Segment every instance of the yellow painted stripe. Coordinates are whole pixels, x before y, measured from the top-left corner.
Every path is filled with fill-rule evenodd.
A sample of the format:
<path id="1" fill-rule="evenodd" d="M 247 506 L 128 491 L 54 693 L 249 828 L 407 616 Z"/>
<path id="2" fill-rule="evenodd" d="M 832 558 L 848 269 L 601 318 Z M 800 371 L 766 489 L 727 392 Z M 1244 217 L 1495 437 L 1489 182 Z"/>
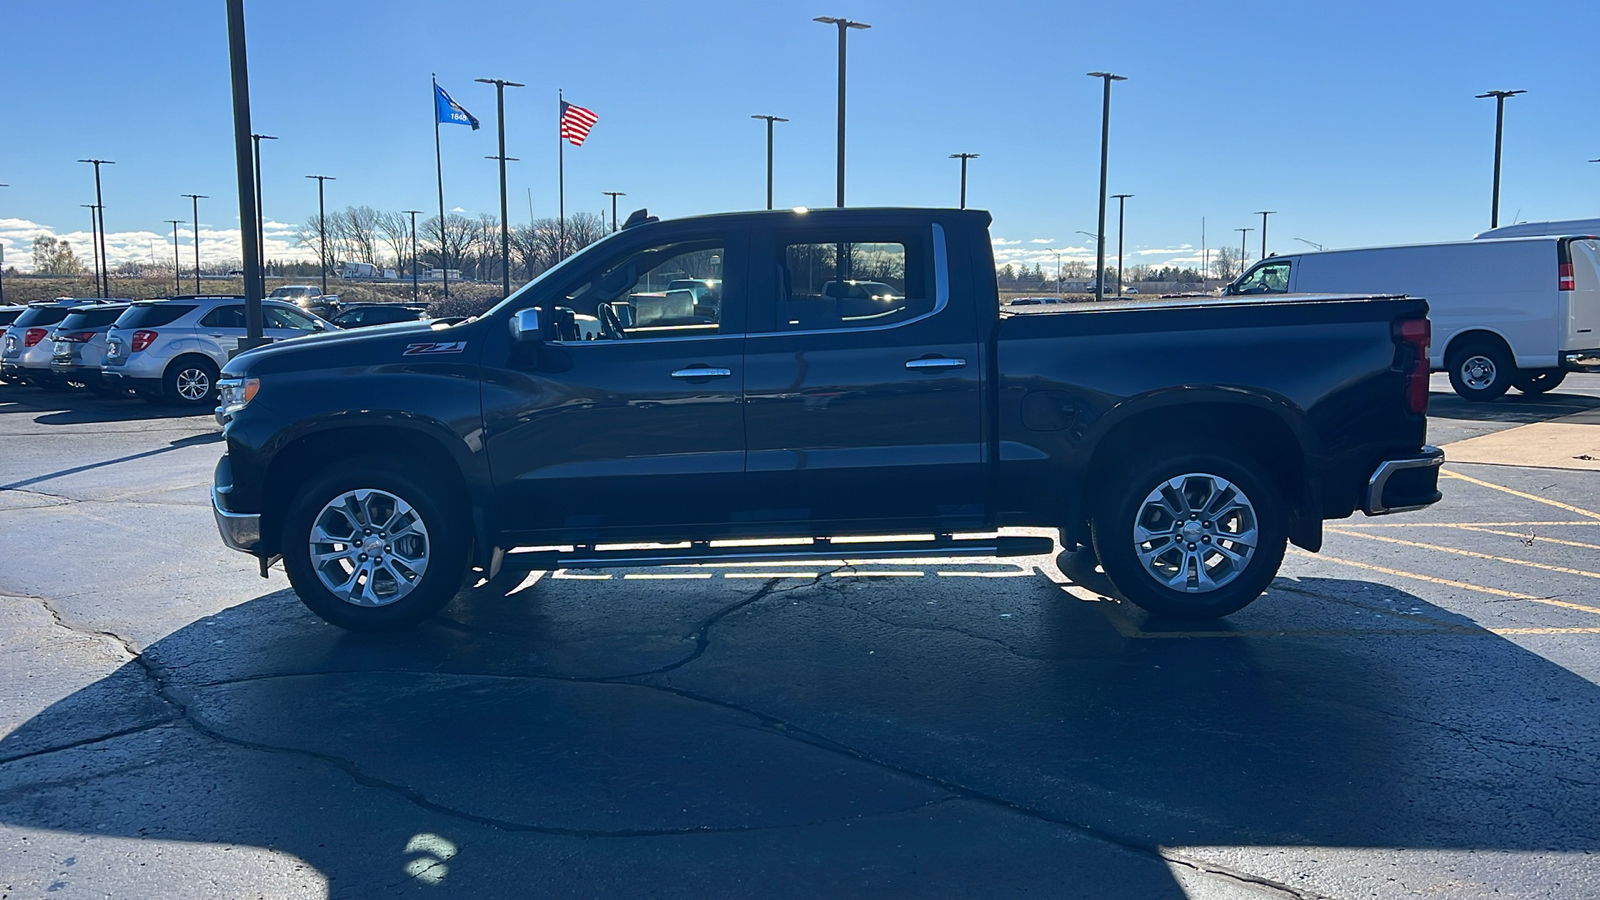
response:
<path id="1" fill-rule="evenodd" d="M 1513 599 L 1528 601 L 1596 614 L 1600 614 L 1600 608 L 1565 601 L 1519 593 L 1401 570 L 1383 566 L 1340 558 L 1323 553 L 1314 554 L 1295 548 L 1290 548 L 1292 554 L 1310 559 L 1319 559 L 1395 576 Z"/>
<path id="2" fill-rule="evenodd" d="M 925 573 L 920 571 L 866 571 L 864 572 L 834 572 L 832 577 L 925 577 Z"/>
<path id="3" fill-rule="evenodd" d="M 551 577 L 555 579 L 586 580 L 608 580 L 612 578 L 611 574 L 588 575 L 571 574 L 565 569 L 560 569 L 553 573 Z"/>
<path id="4" fill-rule="evenodd" d="M 714 577 L 713 573 L 677 574 L 665 574 L 642 573 L 638 574 L 626 574 L 622 577 L 626 580 L 691 580 L 710 579 Z"/>
<path id="5" fill-rule="evenodd" d="M 1346 521 L 1340 520 L 1335 527 L 1346 528 L 1401 528 L 1424 527 L 1459 528 L 1484 527 L 1532 527 L 1577 526 L 1600 526 L 1600 520 L 1560 521 L 1524 521 L 1463 523 L 1420 522 L 1408 520 L 1380 522 L 1374 521 Z"/>
<path id="6" fill-rule="evenodd" d="M 1561 509 L 1596 520 L 1600 520 L 1600 513 L 1517 490 L 1511 488 L 1474 478 L 1463 474 L 1441 469 L 1441 476 L 1460 480 Z"/>
<path id="7" fill-rule="evenodd" d="M 1558 539 L 1540 535 L 1532 535 L 1500 530 L 1492 528 L 1466 525 L 1461 525 L 1459 529 L 1470 531 L 1511 537 L 1541 543 L 1549 543 L 1587 549 L 1600 550 L 1600 544 L 1587 543 Z"/>
<path id="8" fill-rule="evenodd" d="M 942 577 L 967 577 L 1000 578 L 1025 577 L 1032 575 L 1032 571 L 1012 570 L 1006 571 L 976 572 L 972 571 L 937 571 L 936 575 Z"/>
<path id="9" fill-rule="evenodd" d="M 1451 547 L 1412 541 L 1375 534 L 1369 534 L 1339 529 L 1329 529 L 1332 533 L 1423 549 L 1480 559 L 1499 562 L 1567 574 L 1600 579 L 1600 573 L 1566 567 L 1509 558 Z"/>
<path id="10" fill-rule="evenodd" d="M 795 578 L 808 579 L 814 579 L 820 576 L 816 572 L 768 572 L 766 573 L 725 573 L 723 577 L 727 579 L 791 579 Z"/>
<path id="11" fill-rule="evenodd" d="M 1493 633 L 1497 635 L 1528 634 L 1591 634 L 1600 633 L 1600 627 L 1580 627 L 1564 628 L 1556 627 L 1546 628 L 1531 627 L 1523 628 L 1488 629 Z"/>

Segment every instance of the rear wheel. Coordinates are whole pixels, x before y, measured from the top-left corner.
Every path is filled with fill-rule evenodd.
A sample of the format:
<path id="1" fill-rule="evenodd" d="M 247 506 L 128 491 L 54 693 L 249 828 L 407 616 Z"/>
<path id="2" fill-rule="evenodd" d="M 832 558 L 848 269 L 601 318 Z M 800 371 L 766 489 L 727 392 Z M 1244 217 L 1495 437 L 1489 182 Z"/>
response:
<path id="1" fill-rule="evenodd" d="M 1526 395 L 1540 395 L 1554 389 L 1562 383 L 1567 373 L 1560 369 L 1525 370 L 1513 382 L 1513 386 Z"/>
<path id="2" fill-rule="evenodd" d="M 218 369 L 214 363 L 202 357 L 183 357 L 168 366 L 163 381 L 164 395 L 168 402 L 185 407 L 201 407 L 214 406 L 217 398 L 217 387 Z"/>
<path id="3" fill-rule="evenodd" d="M 1470 401 L 1488 401 L 1497 399 L 1505 394 L 1519 374 L 1509 350 L 1497 340 L 1480 339 L 1467 342 L 1453 349 L 1447 362 L 1448 373 L 1452 387 L 1459 396 Z"/>
<path id="4" fill-rule="evenodd" d="M 285 515 L 280 546 L 286 571 L 303 604 L 325 621 L 351 631 L 390 631 L 411 628 L 447 605 L 460 590 L 469 565 L 471 526 L 462 504 L 418 467 L 393 458 L 367 457 L 342 462 L 324 471 L 293 499 Z"/>
<path id="5" fill-rule="evenodd" d="M 1111 479 L 1093 520 L 1094 547 L 1104 572 L 1123 597 L 1153 614 L 1196 619 L 1217 618 L 1239 610 L 1257 598 L 1278 572 L 1287 543 L 1286 511 L 1276 487 L 1254 474 L 1254 467 L 1228 451 L 1197 450 L 1167 458 L 1138 460 L 1124 466 Z"/>

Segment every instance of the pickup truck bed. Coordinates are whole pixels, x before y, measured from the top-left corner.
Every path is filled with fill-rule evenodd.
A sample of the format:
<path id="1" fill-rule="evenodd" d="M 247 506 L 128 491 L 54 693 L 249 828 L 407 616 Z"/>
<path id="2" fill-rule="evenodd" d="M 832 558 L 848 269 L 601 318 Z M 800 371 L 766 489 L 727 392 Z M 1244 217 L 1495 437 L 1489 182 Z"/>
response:
<path id="1" fill-rule="evenodd" d="M 1037 542 L 952 537 L 1009 526 L 1058 527 L 1063 546 L 1100 564 L 1124 597 L 1162 615 L 1222 616 L 1252 601 L 1275 574 L 1287 540 L 1317 550 L 1324 518 L 1416 508 L 1437 501 L 1438 450 L 1425 446 L 1427 304 L 1396 297 L 1202 298 L 1080 304 L 1017 315 L 1000 311 L 985 212 L 950 210 L 845 210 L 729 214 L 634 226 L 590 246 L 481 317 L 461 322 L 405 324 L 296 340 L 239 355 L 225 371 L 222 418 L 230 451 L 217 468 L 214 510 L 226 543 L 268 562 L 281 556 L 297 591 L 313 612 L 348 629 L 410 626 L 447 603 L 472 563 L 491 574 L 507 564 L 638 565 L 773 554 L 838 557 L 832 537 L 924 533 L 930 542 L 853 544 L 849 556 L 976 552 L 1039 553 Z M 691 318 L 662 324 L 641 313 L 668 283 L 703 282 Z M 642 551 L 604 549 L 622 542 L 658 542 Z"/>

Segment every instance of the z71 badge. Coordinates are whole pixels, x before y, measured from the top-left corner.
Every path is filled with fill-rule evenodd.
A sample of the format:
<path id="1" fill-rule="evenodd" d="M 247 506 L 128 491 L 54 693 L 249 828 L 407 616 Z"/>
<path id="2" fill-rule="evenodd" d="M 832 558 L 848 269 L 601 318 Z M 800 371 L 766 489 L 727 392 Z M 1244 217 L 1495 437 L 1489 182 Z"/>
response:
<path id="1" fill-rule="evenodd" d="M 467 341 L 456 341 L 454 342 L 435 342 L 415 343 L 408 345 L 403 354 L 407 356 L 422 355 L 452 354 L 463 352 L 467 345 Z"/>

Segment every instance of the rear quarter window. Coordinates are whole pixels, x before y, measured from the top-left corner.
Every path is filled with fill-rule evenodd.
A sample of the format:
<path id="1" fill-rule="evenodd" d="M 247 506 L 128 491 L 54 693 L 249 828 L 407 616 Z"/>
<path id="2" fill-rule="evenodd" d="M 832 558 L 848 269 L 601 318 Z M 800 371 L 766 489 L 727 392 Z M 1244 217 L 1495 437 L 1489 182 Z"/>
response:
<path id="1" fill-rule="evenodd" d="M 115 324 L 117 328 L 152 328 L 167 325 L 195 309 L 194 305 L 160 303 L 135 305 L 127 309 L 116 319 Z"/>
<path id="2" fill-rule="evenodd" d="M 68 331 L 87 329 L 97 329 L 107 327 L 115 323 L 125 310 L 120 308 L 113 309 L 100 309 L 77 312 L 73 312 L 64 319 L 61 325 L 62 329 Z"/>

